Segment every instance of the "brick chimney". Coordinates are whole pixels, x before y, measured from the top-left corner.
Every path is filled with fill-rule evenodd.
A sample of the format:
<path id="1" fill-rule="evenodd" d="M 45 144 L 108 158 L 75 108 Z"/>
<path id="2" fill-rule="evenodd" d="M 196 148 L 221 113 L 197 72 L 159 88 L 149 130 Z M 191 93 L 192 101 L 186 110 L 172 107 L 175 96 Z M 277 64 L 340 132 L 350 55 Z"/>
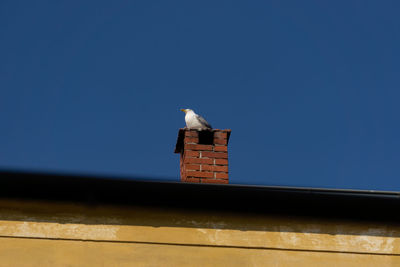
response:
<path id="1" fill-rule="evenodd" d="M 175 149 L 175 153 L 180 153 L 180 166 L 181 182 L 207 183 L 224 184 L 229 184 L 228 167 L 228 151 L 227 147 L 231 131 L 230 129 L 224 130 L 217 129 L 200 131 L 196 130 L 180 129 L 178 133 L 178 137 Z"/>

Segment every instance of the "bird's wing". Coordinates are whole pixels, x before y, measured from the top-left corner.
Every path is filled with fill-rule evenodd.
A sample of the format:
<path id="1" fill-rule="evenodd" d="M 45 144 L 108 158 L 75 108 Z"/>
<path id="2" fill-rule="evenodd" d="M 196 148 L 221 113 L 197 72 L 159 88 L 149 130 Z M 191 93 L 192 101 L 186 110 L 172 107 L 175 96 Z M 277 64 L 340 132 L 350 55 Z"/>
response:
<path id="1" fill-rule="evenodd" d="M 212 129 L 212 126 L 201 116 L 196 114 L 196 117 L 200 122 L 202 124 L 208 128 Z"/>

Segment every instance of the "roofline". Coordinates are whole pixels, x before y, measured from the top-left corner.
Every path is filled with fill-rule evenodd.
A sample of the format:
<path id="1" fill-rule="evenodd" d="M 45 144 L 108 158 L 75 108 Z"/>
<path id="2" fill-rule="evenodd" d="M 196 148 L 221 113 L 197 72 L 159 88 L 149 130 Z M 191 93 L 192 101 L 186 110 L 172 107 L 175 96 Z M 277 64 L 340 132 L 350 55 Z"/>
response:
<path id="1" fill-rule="evenodd" d="M 393 212 L 400 209 L 400 192 L 363 190 L 315 188 L 276 186 L 201 184 L 154 180 L 146 180 L 150 177 L 138 177 L 131 179 L 127 177 L 111 177 L 88 175 L 68 175 L 34 172 L 12 171 L 0 171 L 0 198 L 7 199 L 27 199 L 34 200 L 78 202 L 87 205 L 99 204 L 156 206 L 168 208 L 177 208 L 209 210 L 220 210 L 240 212 L 250 212 L 274 214 L 334 217 L 370 220 L 400 221 L 400 214 Z"/>
<path id="2" fill-rule="evenodd" d="M 253 185 L 244 185 L 232 184 L 229 186 L 235 186 L 253 188 L 257 188 L 269 190 L 280 191 L 297 191 L 312 194 L 323 194 L 346 195 L 358 196 L 377 197 L 387 197 L 400 198 L 400 191 L 393 191 L 371 190 L 347 189 L 326 188 L 310 187 L 305 187 L 283 186 L 275 186 Z"/>
<path id="3" fill-rule="evenodd" d="M 271 191 L 282 192 L 286 191 L 289 192 L 296 192 L 308 194 L 322 194 L 343 195 L 369 197 L 374 197 L 381 198 L 379 197 L 400 199 L 400 191 L 372 190 L 353 189 L 333 188 L 308 187 L 260 185 L 238 184 L 218 184 L 186 183 L 192 185 L 209 187 L 210 186 L 214 187 L 237 188 Z M 21 176 L 19 175 L 35 177 L 39 176 L 46 177 L 64 177 L 90 179 L 125 181 L 137 182 L 153 184 L 177 184 L 181 185 L 185 183 L 178 181 L 165 180 L 158 177 L 140 176 L 115 176 L 105 175 L 87 174 L 65 173 L 45 172 L 41 171 L 7 170 L 0 170 L 0 180 L 3 175 Z"/>

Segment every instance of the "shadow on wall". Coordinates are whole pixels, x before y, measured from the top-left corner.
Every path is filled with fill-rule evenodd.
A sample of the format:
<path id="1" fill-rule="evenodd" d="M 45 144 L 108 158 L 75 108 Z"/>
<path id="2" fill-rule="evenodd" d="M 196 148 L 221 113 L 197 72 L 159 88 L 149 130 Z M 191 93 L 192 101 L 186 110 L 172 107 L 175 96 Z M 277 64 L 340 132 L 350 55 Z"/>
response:
<path id="1" fill-rule="evenodd" d="M 392 212 L 398 209 L 399 202 L 397 198 L 350 195 L 343 194 L 313 193 L 306 190 L 226 185 L 212 185 L 168 182 L 155 182 L 67 176 L 2 172 L 0 176 L 0 220 L 89 224 L 150 226 L 155 227 L 175 227 L 225 229 L 247 231 L 296 232 L 353 235 L 390 236 L 400 237 L 397 213 Z"/>

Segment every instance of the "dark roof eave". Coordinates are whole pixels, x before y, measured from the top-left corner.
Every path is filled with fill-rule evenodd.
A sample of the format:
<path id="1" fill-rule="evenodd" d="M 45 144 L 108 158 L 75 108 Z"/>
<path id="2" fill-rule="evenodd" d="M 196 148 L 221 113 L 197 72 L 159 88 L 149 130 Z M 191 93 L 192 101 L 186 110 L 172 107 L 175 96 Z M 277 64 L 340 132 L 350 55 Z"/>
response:
<path id="1" fill-rule="evenodd" d="M 396 211 L 400 208 L 400 192 L 391 192 L 381 191 L 313 188 L 268 186 L 195 184 L 176 182 L 153 181 L 138 179 L 122 179 L 106 177 L 98 177 L 16 172 L 10 172 L 2 171 L 0 175 L 0 198 L 10 198 L 76 202 L 93 203 L 104 203 L 120 205 L 151 205 L 182 208 L 199 209 L 214 209 L 244 212 L 271 213 L 342 217 L 387 220 L 399 220 L 400 216 Z"/>

